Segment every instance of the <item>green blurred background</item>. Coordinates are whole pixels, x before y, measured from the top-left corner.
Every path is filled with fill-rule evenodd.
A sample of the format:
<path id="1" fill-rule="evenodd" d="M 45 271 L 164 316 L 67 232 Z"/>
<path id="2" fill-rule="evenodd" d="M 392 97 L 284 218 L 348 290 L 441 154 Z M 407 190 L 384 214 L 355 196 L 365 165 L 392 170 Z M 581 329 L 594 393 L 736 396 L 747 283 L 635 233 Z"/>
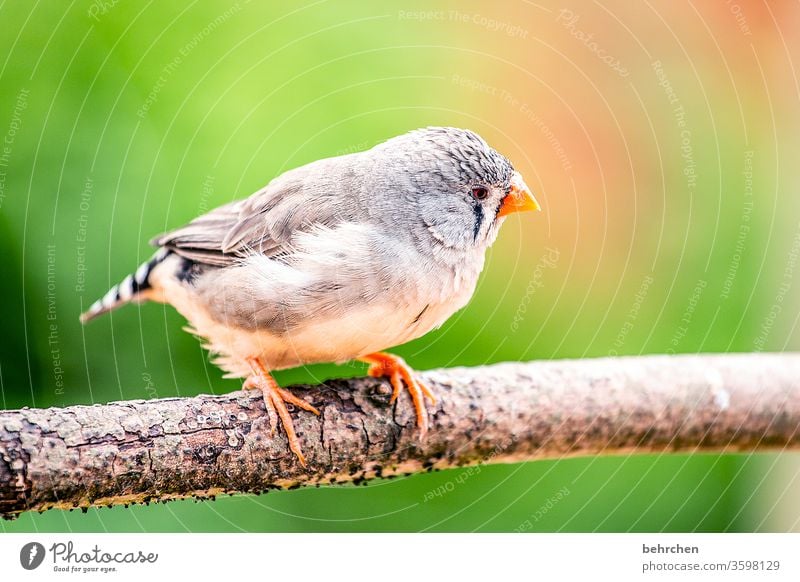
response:
<path id="1" fill-rule="evenodd" d="M 66 3 L 5 1 L 0 6 L 0 242 L 3 250 L 0 352 L 2 407 L 53 406 L 236 390 L 238 381 L 224 381 L 174 311 L 159 305 L 132 306 L 83 329 L 77 319 L 82 310 L 150 255 L 147 239 L 216 206 L 251 193 L 281 171 L 316 159 L 366 148 L 409 129 L 432 124 L 470 127 L 511 158 L 536 193 L 546 212 L 509 219 L 491 252 L 474 301 L 441 329 L 395 350 L 419 369 L 502 361 L 670 352 L 800 350 L 797 253 L 800 242 L 798 62 L 800 9 L 796 3 L 575 2 L 317 3 L 80 1 Z M 0 524 L 3 531 L 772 531 L 800 530 L 799 457 L 788 455 L 676 455 L 578 459 L 485 467 L 465 478 L 461 471 L 427 474 L 354 488 L 345 486 L 143 507 L 37 514 Z M 277 374 L 283 384 L 363 373 L 362 366 L 316 366 Z M 426 492 L 451 490 L 426 502 Z"/>

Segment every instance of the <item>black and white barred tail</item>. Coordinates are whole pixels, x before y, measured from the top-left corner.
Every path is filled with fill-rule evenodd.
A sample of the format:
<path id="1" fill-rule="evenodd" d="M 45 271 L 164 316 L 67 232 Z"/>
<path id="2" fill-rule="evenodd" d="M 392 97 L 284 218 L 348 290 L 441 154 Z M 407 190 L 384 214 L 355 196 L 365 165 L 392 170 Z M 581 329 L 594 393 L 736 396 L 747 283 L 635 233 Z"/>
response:
<path id="1" fill-rule="evenodd" d="M 130 274 L 118 284 L 110 289 L 103 297 L 92 304 L 87 311 L 80 316 L 80 321 L 84 323 L 134 300 L 143 292 L 151 288 L 150 279 L 153 269 L 171 253 L 168 249 L 162 248 L 148 261 L 139 266 L 135 273 Z"/>

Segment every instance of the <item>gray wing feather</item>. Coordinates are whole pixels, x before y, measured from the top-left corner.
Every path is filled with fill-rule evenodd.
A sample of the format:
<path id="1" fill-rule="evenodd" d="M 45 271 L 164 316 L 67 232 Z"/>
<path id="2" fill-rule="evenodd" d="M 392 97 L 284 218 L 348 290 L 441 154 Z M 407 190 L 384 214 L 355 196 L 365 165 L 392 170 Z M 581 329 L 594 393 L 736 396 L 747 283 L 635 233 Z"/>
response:
<path id="1" fill-rule="evenodd" d="M 349 215 L 351 217 L 358 202 L 347 182 L 342 182 L 342 168 L 347 166 L 345 158 L 334 158 L 320 161 L 286 172 L 246 199 L 223 205 L 195 219 L 185 226 L 158 236 L 151 241 L 153 245 L 168 248 L 180 255 L 197 262 L 222 267 L 236 264 L 246 257 L 257 253 L 267 256 L 279 255 L 288 248 L 295 233 L 305 231 L 316 225 L 334 226 Z"/>

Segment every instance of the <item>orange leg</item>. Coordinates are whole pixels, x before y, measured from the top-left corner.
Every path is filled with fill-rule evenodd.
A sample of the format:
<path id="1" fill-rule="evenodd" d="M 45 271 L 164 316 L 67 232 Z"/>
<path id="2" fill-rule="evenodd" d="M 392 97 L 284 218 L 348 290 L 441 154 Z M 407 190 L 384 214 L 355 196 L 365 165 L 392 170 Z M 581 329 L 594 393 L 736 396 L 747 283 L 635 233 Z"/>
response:
<path id="1" fill-rule="evenodd" d="M 369 364 L 368 375 L 375 377 L 389 377 L 393 390 L 390 402 L 394 402 L 404 384 L 411 396 L 416 412 L 417 423 L 420 428 L 421 435 L 426 435 L 429 425 L 427 411 L 424 401 L 424 397 L 429 398 L 434 405 L 436 400 L 430 389 L 422 382 L 416 378 L 414 372 L 402 358 L 387 353 L 379 352 L 357 358 L 361 361 Z"/>
<path id="2" fill-rule="evenodd" d="M 270 420 L 271 432 L 274 436 L 279 417 L 287 436 L 291 451 L 295 454 L 302 465 L 306 467 L 306 460 L 301 448 L 299 440 L 294 429 L 291 416 L 286 406 L 286 402 L 317 415 L 321 414 L 317 409 L 305 401 L 295 396 L 290 392 L 280 387 L 263 364 L 258 358 L 251 358 L 247 360 L 254 372 L 243 384 L 243 389 L 257 388 L 262 391 L 266 409 Z"/>

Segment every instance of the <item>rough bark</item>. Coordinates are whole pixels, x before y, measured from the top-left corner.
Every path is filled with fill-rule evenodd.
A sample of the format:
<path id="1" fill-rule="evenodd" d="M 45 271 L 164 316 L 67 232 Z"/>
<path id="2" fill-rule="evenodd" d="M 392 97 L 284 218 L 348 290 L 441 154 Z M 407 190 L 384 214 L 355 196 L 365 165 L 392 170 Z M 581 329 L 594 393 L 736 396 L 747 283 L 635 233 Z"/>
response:
<path id="1" fill-rule="evenodd" d="M 674 451 L 745 451 L 797 449 L 800 445 L 800 354 L 657 356 L 502 364 L 477 368 L 428 371 L 421 375 L 438 394 L 438 404 L 429 406 L 431 429 L 425 440 L 418 439 L 411 402 L 405 394 L 391 407 L 389 382 L 371 378 L 333 380 L 317 386 L 296 386 L 291 389 L 321 410 L 319 418 L 303 411 L 293 413 L 309 466 L 303 468 L 289 451 L 282 429 L 272 436 L 260 393 L 249 391 L 224 395 L 110 403 L 102 405 L 0 412 L 0 513 L 9 519 L 24 511 L 162 501 L 189 496 L 208 497 L 223 493 L 252 492 L 320 483 L 362 482 L 372 478 L 485 462 L 514 462 L 567 456 Z"/>

